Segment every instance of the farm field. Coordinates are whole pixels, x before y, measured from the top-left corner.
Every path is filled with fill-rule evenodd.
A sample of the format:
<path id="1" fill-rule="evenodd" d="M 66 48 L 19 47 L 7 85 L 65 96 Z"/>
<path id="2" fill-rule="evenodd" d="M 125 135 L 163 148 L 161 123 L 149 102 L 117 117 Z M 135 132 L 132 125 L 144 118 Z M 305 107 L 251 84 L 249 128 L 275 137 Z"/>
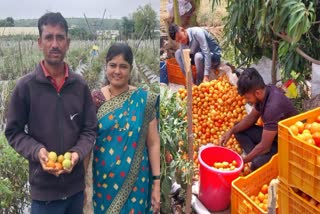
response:
<path id="1" fill-rule="evenodd" d="M 0 36 L 20 35 L 38 35 L 38 28 L 36 27 L 0 27 Z"/>
<path id="2" fill-rule="evenodd" d="M 20 209 L 20 213 L 28 213 L 28 201 L 18 202 L 19 198 L 27 199 L 29 192 L 28 185 L 25 185 L 28 177 L 27 162 L 14 151 L 7 143 L 3 133 L 5 125 L 5 118 L 11 93 L 17 79 L 30 71 L 32 71 L 43 57 L 42 52 L 39 51 L 37 42 L 29 40 L 20 41 L 12 40 L 1 41 L 0 39 L 0 151 L 1 155 L 0 162 L 2 169 L 8 168 L 8 162 L 3 160 L 9 156 L 16 161 L 9 164 L 20 164 L 16 171 L 10 171 L 9 176 L 16 176 L 22 179 L 15 184 L 23 186 L 20 195 L 16 197 L 18 201 L 13 201 L 15 211 Z M 71 41 L 69 51 L 65 59 L 74 71 L 82 75 L 88 83 L 90 89 L 95 89 L 100 88 L 105 81 L 104 69 L 105 65 L 105 58 L 106 52 L 111 44 L 116 41 L 106 41 L 101 40 L 97 41 L 78 41 Z M 132 84 L 149 88 L 158 94 L 159 87 L 159 40 L 128 40 L 129 45 L 132 47 L 134 54 L 134 67 L 132 71 Z M 91 49 L 94 44 L 99 47 L 99 55 L 94 57 L 91 53 Z M 0 177 L 0 186 L 9 186 L 9 180 Z M 2 197 L 6 197 L 3 200 L 11 199 L 10 192 L 5 192 Z M 0 170 L 1 175 L 8 174 Z M 2 203 L 10 203 L 5 201 Z M 0 206 L 0 214 L 1 212 L 1 204 Z"/>

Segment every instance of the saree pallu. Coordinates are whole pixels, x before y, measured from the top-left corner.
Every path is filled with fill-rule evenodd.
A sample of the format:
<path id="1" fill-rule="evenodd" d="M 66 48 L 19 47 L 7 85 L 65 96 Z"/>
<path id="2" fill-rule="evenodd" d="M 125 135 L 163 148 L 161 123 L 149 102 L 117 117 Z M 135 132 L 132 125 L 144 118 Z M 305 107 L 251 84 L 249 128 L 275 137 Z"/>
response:
<path id="1" fill-rule="evenodd" d="M 146 144 L 147 134 L 149 122 L 156 117 L 157 96 L 139 88 L 122 94 L 109 100 L 104 102 L 100 107 L 97 114 L 99 123 L 98 137 L 93 152 L 93 161 L 92 165 L 93 173 L 93 205 L 95 214 L 106 213 L 120 213 L 127 214 L 132 213 L 137 214 L 152 213 L 150 201 L 151 195 L 151 186 L 152 182 L 151 175 L 151 171 Z"/>

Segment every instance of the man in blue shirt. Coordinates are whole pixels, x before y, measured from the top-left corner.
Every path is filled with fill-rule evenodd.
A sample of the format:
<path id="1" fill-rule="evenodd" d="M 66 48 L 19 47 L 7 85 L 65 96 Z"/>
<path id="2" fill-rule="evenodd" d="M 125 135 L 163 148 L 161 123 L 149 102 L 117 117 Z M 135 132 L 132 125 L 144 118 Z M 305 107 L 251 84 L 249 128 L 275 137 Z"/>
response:
<path id="1" fill-rule="evenodd" d="M 185 49 L 190 49 L 191 60 L 191 64 L 195 64 L 197 72 L 197 77 L 196 84 L 198 85 L 202 82 L 209 81 L 209 72 L 211 67 L 216 68 L 220 65 L 221 52 L 221 48 L 209 32 L 202 28 L 198 27 L 193 27 L 185 29 L 175 24 L 171 24 L 169 27 L 169 35 L 171 39 L 176 41 L 176 42 L 180 43 L 180 49 L 176 50 L 175 57 L 180 67 L 185 75 L 182 50 Z"/>

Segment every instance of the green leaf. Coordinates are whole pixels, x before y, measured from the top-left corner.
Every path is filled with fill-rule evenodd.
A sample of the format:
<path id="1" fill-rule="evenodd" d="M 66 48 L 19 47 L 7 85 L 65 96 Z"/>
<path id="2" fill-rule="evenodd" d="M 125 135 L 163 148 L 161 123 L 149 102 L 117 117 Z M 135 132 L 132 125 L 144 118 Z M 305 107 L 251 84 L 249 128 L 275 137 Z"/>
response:
<path id="1" fill-rule="evenodd" d="M 282 6 L 283 7 L 288 8 L 286 7 L 291 7 L 297 5 L 297 1 L 295 0 L 286 0 Z"/>
<path id="2" fill-rule="evenodd" d="M 292 16 L 297 13 L 302 11 L 306 11 L 306 9 L 303 5 L 302 7 L 298 7 L 294 9 L 291 10 L 291 16 Z"/>
<path id="3" fill-rule="evenodd" d="M 304 13 L 300 13 L 297 17 L 291 18 L 288 25 L 288 32 L 290 33 L 296 26 L 299 22 L 303 21 L 304 15 L 305 15 Z M 292 36 L 294 36 L 293 34 Z"/>

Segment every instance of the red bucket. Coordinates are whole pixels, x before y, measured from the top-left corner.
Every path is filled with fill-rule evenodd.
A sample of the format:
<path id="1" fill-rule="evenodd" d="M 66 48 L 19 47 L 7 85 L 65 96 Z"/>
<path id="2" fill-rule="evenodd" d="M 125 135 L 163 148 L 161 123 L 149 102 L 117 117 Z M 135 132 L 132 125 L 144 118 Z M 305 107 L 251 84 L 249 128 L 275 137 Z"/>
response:
<path id="1" fill-rule="evenodd" d="M 230 205 L 231 197 L 231 185 L 232 181 L 238 177 L 243 167 L 243 161 L 241 156 L 229 149 L 223 147 L 217 146 L 209 146 L 202 149 L 199 153 L 200 170 L 199 173 L 200 177 L 199 188 L 199 198 L 206 208 L 211 211 L 220 211 L 226 209 Z M 234 159 L 237 163 L 238 167 L 234 170 L 230 171 L 223 171 L 216 169 L 212 167 L 215 162 L 224 162 L 222 161 L 232 162 Z"/>

